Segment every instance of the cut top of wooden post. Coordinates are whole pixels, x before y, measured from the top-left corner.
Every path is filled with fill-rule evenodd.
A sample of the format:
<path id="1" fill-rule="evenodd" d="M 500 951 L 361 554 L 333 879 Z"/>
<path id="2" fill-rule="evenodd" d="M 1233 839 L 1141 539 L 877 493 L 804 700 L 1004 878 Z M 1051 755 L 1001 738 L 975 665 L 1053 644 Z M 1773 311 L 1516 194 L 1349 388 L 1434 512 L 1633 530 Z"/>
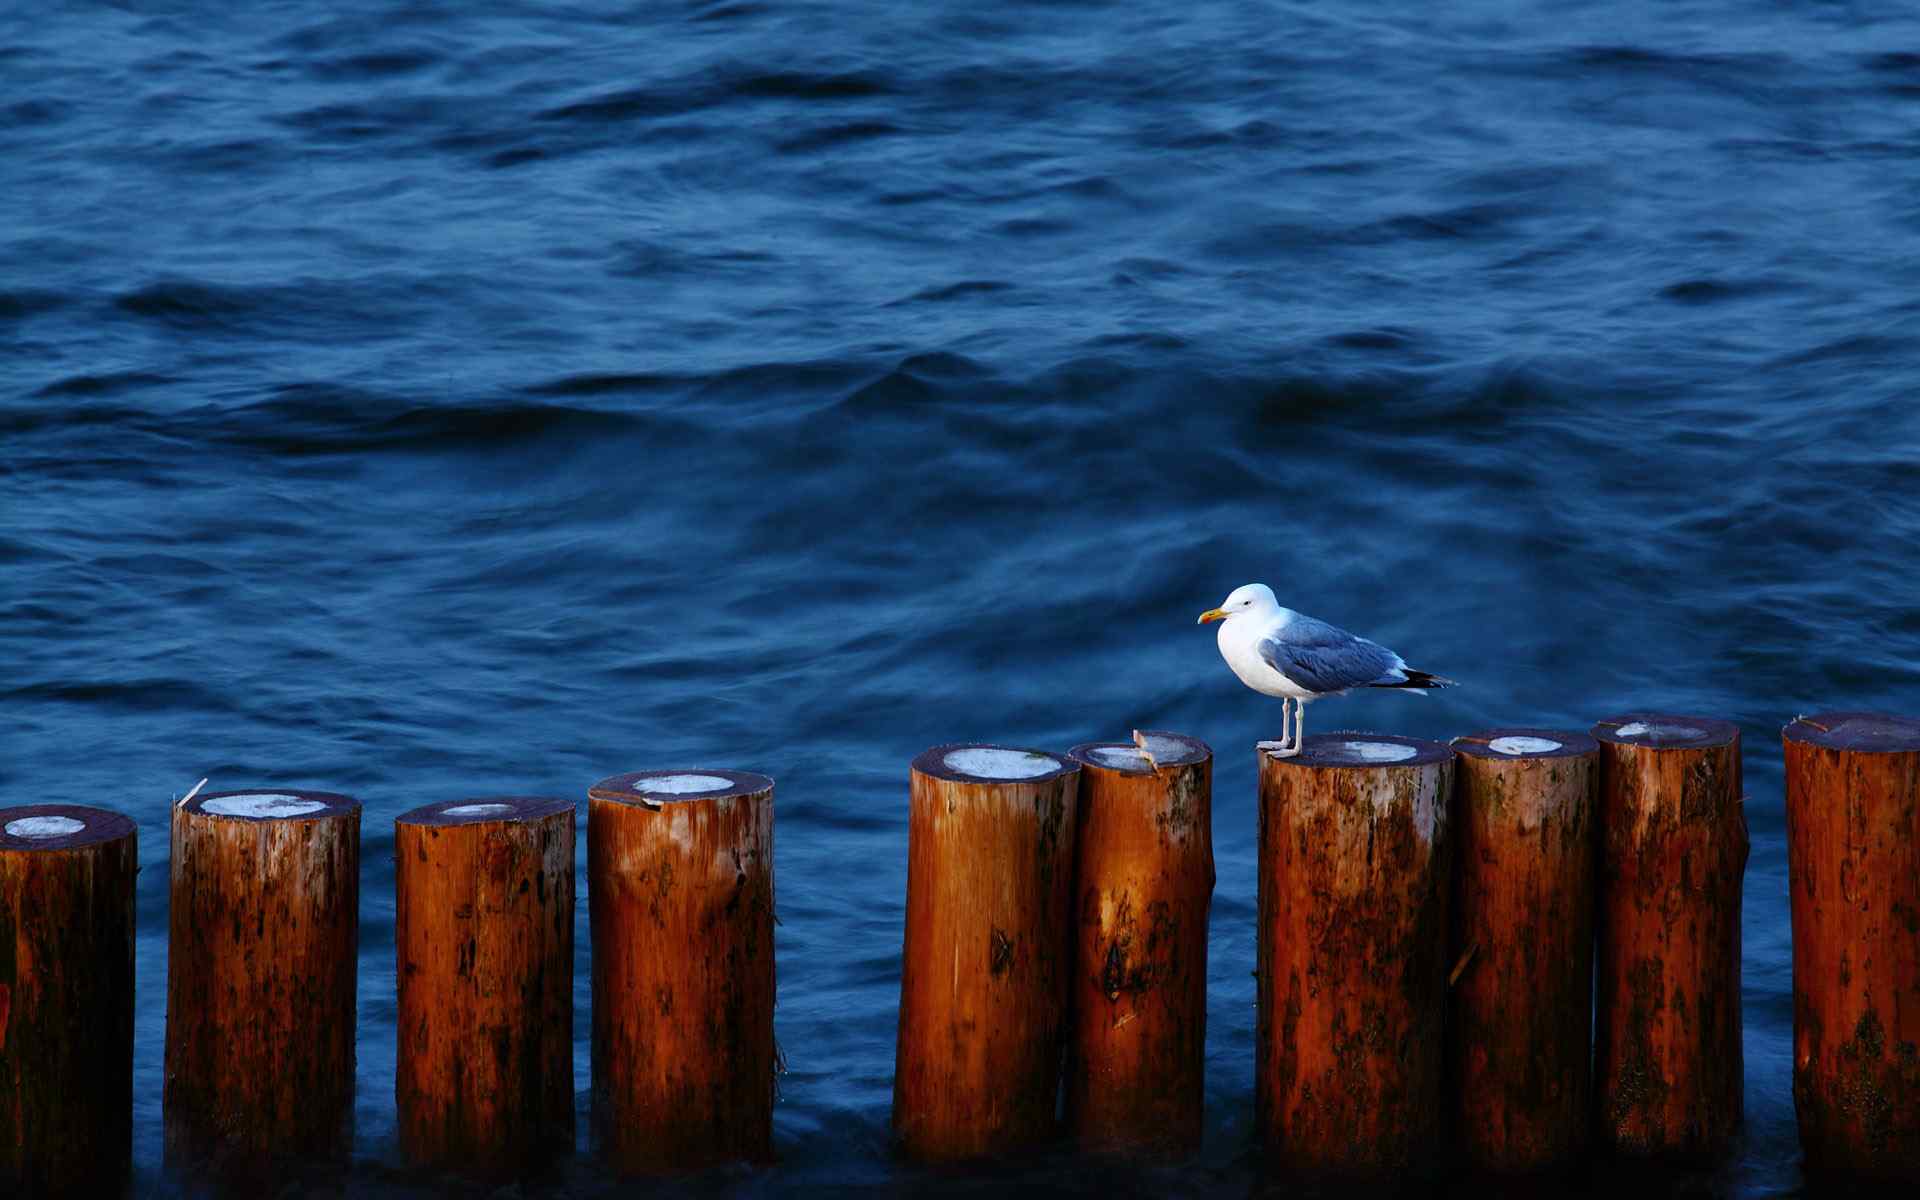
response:
<path id="1" fill-rule="evenodd" d="M 1737 724 L 1724 720 L 1695 716 L 1637 712 L 1610 717 L 1597 722 L 1591 729 L 1592 735 L 1601 743 L 1657 748 L 1701 748 L 1726 745 L 1737 740 L 1739 732 Z"/>
<path id="2" fill-rule="evenodd" d="M 1451 745 L 1462 758 L 1463 798 L 1470 797 L 1477 813 L 1461 809 L 1459 817 L 1503 824 L 1517 821 L 1520 833 L 1531 833 L 1551 819 L 1564 835 L 1580 837 L 1592 828 L 1587 816 L 1571 813 L 1570 806 L 1585 814 L 1592 804 L 1586 789 L 1595 779 L 1601 752 L 1598 740 L 1586 733 L 1538 728 L 1498 728 L 1453 738 Z M 1559 785 L 1563 777 L 1572 778 L 1569 761 L 1586 760 L 1584 782 L 1569 790 Z"/>
<path id="3" fill-rule="evenodd" d="M 1553 758 L 1575 758 L 1599 752 L 1598 740 L 1586 733 L 1533 728 L 1499 728 L 1454 738 L 1451 744 L 1458 753 L 1496 761 Z"/>
<path id="4" fill-rule="evenodd" d="M 1152 774 L 1154 769 L 1196 765 L 1212 758 L 1211 748 L 1199 739 L 1176 733 L 1161 731 L 1143 731 L 1136 742 L 1108 742 L 1088 743 L 1072 747 L 1067 756 L 1083 766 L 1133 775 Z M 1145 743 L 1146 755 L 1141 752 L 1141 741 Z"/>
<path id="5" fill-rule="evenodd" d="M 1282 766 L 1313 768 L 1384 768 L 1413 766 L 1452 761 L 1455 750 L 1445 743 L 1395 735 L 1353 731 L 1340 731 L 1307 736 L 1299 754 L 1284 758 L 1271 751 L 1264 751 L 1263 756 Z"/>
<path id="6" fill-rule="evenodd" d="M 1788 741 L 1804 743 L 1827 749 L 1859 753 L 1920 753 L 1920 719 L 1894 715 L 1866 712 L 1828 712 L 1798 718 L 1783 729 L 1783 738 Z"/>
<path id="7" fill-rule="evenodd" d="M 0 851 L 58 851 L 84 848 L 124 837 L 135 829 L 134 822 L 122 814 L 94 807 L 60 804 L 37 804 L 0 809 Z"/>
<path id="8" fill-rule="evenodd" d="M 327 792 L 268 789 L 201 793 L 179 806 L 181 812 L 219 818 L 255 822 L 286 820 L 317 820 L 357 813 L 361 803 L 348 796 Z"/>
<path id="9" fill-rule="evenodd" d="M 437 802 L 416 808 L 396 818 L 396 824 L 442 827 L 481 824 L 492 822 L 537 820 L 567 811 L 574 807 L 574 801 L 549 797 L 503 796 Z"/>
<path id="10" fill-rule="evenodd" d="M 1032 784 L 1077 771 L 1078 764 L 1050 752 L 980 743 L 954 743 L 931 748 L 913 759 L 912 770 L 926 776 L 951 782 L 983 784 L 1009 783 Z"/>
<path id="11" fill-rule="evenodd" d="M 669 769 L 626 773 L 601 780 L 589 788 L 589 800 L 610 801 L 657 810 L 668 804 L 755 796 L 770 792 L 774 785 L 772 778 L 752 772 L 717 769 Z"/>

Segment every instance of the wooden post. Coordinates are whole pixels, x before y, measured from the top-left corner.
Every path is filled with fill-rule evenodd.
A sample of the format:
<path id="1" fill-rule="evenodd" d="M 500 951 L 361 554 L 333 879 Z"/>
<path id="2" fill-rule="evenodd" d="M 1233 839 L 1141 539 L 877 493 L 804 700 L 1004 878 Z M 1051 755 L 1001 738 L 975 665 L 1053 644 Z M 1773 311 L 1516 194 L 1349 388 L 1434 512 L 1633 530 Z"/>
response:
<path id="1" fill-rule="evenodd" d="M 138 863 L 136 826 L 124 815 L 90 807 L 42 804 L 0 809 L 0 1195 L 116 1196 L 125 1187 L 131 1155 L 135 886 Z"/>
<path id="2" fill-rule="evenodd" d="M 1371 1179 L 1434 1167 L 1441 1149 L 1451 852 L 1448 814 L 1456 756 L 1445 744 L 1389 735 L 1347 732 L 1309 736 L 1295 758 L 1260 753 L 1259 884 L 1256 1078 L 1256 1122 L 1270 1166 L 1304 1174 Z"/>
<path id="3" fill-rule="evenodd" d="M 395 1092 L 402 1150 L 413 1162 L 498 1175 L 531 1172 L 574 1146 L 572 1022 L 575 804 L 532 796 L 438 802 L 411 811 L 395 819 L 398 1050 Z"/>
<path id="4" fill-rule="evenodd" d="M 170 926 L 164 1105 L 168 1157 L 247 1176 L 298 1160 L 343 1161 L 351 1148 L 354 1083 L 359 880 L 360 804 L 349 797 L 321 792 L 272 791 L 202 793 L 172 810 Z"/>
<path id="5" fill-rule="evenodd" d="M 1141 734 L 1149 759 L 1132 742 L 1077 745 L 1068 756 L 1081 767 L 1075 861 L 1075 967 L 1070 992 L 1071 1023 L 1064 1101 L 1068 1132 L 1084 1148 L 1173 1161 L 1199 1151 L 1203 1121 L 1208 918 L 1215 877 L 1211 837 L 1211 751 L 1203 742 L 1176 733 Z"/>
<path id="6" fill-rule="evenodd" d="M 616 1172 L 645 1173 L 703 1167 L 736 1160 L 770 1162 L 776 1061 L 773 1026 L 775 979 L 772 779 L 745 771 L 644 771 L 604 779 L 589 790 L 589 890 L 592 934 L 593 1114 L 596 1145 Z"/>
<path id="7" fill-rule="evenodd" d="M 1079 767 L 1050 753 L 961 743 L 931 748 L 913 761 L 910 779 L 909 863 L 892 1125 L 901 1152 L 923 1161 L 951 1161 L 1018 1152 L 1054 1136 L 1072 954 L 1072 894 Z"/>
<path id="8" fill-rule="evenodd" d="M 1585 1151 L 1592 1119 L 1590 1062 L 1599 745 L 1585 733 L 1505 727 L 1453 740 L 1458 759 L 1454 799 L 1455 865 L 1450 958 L 1461 969 L 1449 1000 L 1450 1099 L 1455 1142 L 1473 1167 L 1502 1172 L 1527 1172 L 1567 1166 Z"/>
<path id="9" fill-rule="evenodd" d="M 1794 1096 L 1802 1145 L 1810 1172 L 1912 1184 L 1920 1181 L 1920 964 L 1920 719 L 1855 712 L 1834 712 L 1799 718 L 1783 732 L 1793 952 L 1794 1014 Z"/>
<path id="10" fill-rule="evenodd" d="M 1740 951 L 1741 890 L 1748 846 L 1743 804 L 1739 730 L 1733 723 L 1701 717 L 1635 713 L 1602 720 L 1591 730 L 1602 746 L 1601 854 L 1597 922 L 1595 1093 L 1596 1126 L 1599 1143 L 1619 1154 L 1708 1163 L 1728 1151 L 1742 1119 L 1741 955 Z"/>

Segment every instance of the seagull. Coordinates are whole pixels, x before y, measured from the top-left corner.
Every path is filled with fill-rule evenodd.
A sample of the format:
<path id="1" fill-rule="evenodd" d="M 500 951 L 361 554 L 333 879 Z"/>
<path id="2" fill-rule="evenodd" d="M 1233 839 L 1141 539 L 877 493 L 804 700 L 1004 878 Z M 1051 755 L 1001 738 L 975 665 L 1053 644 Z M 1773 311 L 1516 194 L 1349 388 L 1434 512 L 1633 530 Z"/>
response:
<path id="1" fill-rule="evenodd" d="M 1279 605 L 1273 592 L 1265 584 L 1247 584 L 1233 590 L 1219 607 L 1201 613 L 1199 624 L 1220 622 L 1217 639 L 1220 652 L 1237 677 L 1251 689 L 1283 700 L 1282 741 L 1260 741 L 1257 748 L 1285 759 L 1301 753 L 1305 704 L 1320 697 L 1343 694 L 1356 686 L 1422 690 L 1453 685 L 1453 681 L 1408 667 L 1398 654 L 1374 642 Z M 1292 737 L 1287 738 L 1289 700 L 1292 706 Z"/>

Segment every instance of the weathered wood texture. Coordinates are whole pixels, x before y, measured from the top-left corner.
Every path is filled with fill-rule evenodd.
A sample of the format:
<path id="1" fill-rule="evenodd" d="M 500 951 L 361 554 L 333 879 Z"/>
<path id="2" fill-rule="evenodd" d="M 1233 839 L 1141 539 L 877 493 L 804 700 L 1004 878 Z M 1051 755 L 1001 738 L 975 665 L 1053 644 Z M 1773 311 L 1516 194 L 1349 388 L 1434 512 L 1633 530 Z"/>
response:
<path id="1" fill-rule="evenodd" d="M 1256 1075 L 1256 1124 L 1269 1165 L 1284 1171 L 1365 1179 L 1425 1169 L 1438 1158 L 1442 1134 L 1448 927 L 1452 859 L 1449 811 L 1456 756 L 1447 745 L 1378 733 L 1336 733 L 1309 736 L 1297 758 L 1260 753 L 1259 884 Z"/>
<path id="2" fill-rule="evenodd" d="M 1708 1162 L 1728 1152 L 1742 1120 L 1741 893 L 1748 848 L 1738 727 L 1728 722 L 1701 717 L 1637 713 L 1606 719 L 1591 730 L 1602 746 L 1601 853 L 1597 917 L 1595 1093 L 1596 1135 L 1601 1146 L 1629 1156 Z"/>
<path id="3" fill-rule="evenodd" d="M 169 963 L 164 1103 L 168 1155 L 178 1165 L 246 1174 L 301 1160 L 343 1161 L 351 1148 L 354 1085 L 361 806 L 352 798 L 325 792 L 203 793 L 172 811 Z M 228 815 L 223 809 L 265 812 L 262 816 Z"/>
<path id="4" fill-rule="evenodd" d="M 1784 730 L 1794 985 L 1794 1094 L 1802 1145 L 1810 1171 L 1826 1174 L 1920 1183 L 1920 719 L 1838 711 L 1800 718 Z"/>
<path id="5" fill-rule="evenodd" d="M 1076 746 L 1068 756 L 1081 767 L 1075 840 L 1075 970 L 1070 992 L 1071 1025 L 1065 1091 L 1067 1132 L 1084 1148 L 1150 1158 L 1179 1159 L 1199 1150 L 1203 1122 L 1208 918 L 1215 877 L 1211 835 L 1212 752 L 1203 742 L 1175 734 L 1146 734 L 1152 763 L 1128 743 L 1104 743 Z"/>
<path id="6" fill-rule="evenodd" d="M 414 1162 L 490 1176 L 532 1171 L 574 1147 L 572 1022 L 575 804 L 526 796 L 438 802 L 403 814 L 395 822 L 398 1043 L 395 1093 L 402 1151 Z"/>
<path id="7" fill-rule="evenodd" d="M 1588 734 L 1538 729 L 1495 729 L 1458 739 L 1453 819 L 1455 855 L 1450 956 L 1456 964 L 1470 954 L 1449 999 L 1449 1088 L 1455 1141 L 1464 1159 L 1475 1167 L 1504 1173 L 1563 1167 L 1579 1157 L 1588 1144 L 1592 1118 L 1590 1070 L 1599 746 Z"/>
<path id="8" fill-rule="evenodd" d="M 105 1196 L 119 1194 L 127 1180 L 131 1149 L 134 924 L 134 888 L 138 865 L 136 827 L 126 816 L 91 807 L 42 804 L 0 809 L 0 1194 L 12 1196 Z"/>
<path id="9" fill-rule="evenodd" d="M 652 1173 L 771 1158 L 771 1115 L 776 1083 L 773 835 L 773 781 L 745 771 L 643 771 L 603 780 L 589 790 L 589 890 L 592 938 L 593 1118 L 595 1145 L 611 1167 L 624 1174 Z"/>
<path id="10" fill-rule="evenodd" d="M 952 765 L 950 757 L 982 747 L 942 746 L 924 753 L 912 763 L 908 882 L 892 1125 L 901 1152 L 924 1161 L 950 1161 L 1011 1153 L 1034 1147 L 1057 1134 L 1056 1110 L 1072 963 L 1072 896 L 1079 767 L 1042 752 L 1000 751 L 1023 759 L 1032 774 L 1021 778 L 982 776 Z"/>

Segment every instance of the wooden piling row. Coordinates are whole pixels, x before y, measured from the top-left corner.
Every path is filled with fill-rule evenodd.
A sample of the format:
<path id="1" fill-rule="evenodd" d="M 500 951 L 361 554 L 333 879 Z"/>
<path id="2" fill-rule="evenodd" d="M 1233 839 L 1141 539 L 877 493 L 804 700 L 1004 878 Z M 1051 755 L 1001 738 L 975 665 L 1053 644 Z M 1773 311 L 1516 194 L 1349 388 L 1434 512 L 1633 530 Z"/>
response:
<path id="1" fill-rule="evenodd" d="M 771 1114 L 776 1083 L 773 839 L 773 781 L 748 771 L 642 771 L 602 780 L 589 790 L 589 891 L 592 938 L 592 1079 L 594 1140 L 602 1156 L 618 1172 L 636 1174 L 772 1159 Z"/>
<path id="2" fill-rule="evenodd" d="M 1444 1136 L 1443 1045 L 1452 854 L 1450 802 L 1456 755 L 1446 744 L 1378 734 L 1333 733 L 1307 737 L 1297 757 L 1260 753 L 1256 1126 L 1270 1166 L 1295 1173 L 1377 1179 L 1434 1169 Z"/>
<path id="3" fill-rule="evenodd" d="M 118 813 L 74 805 L 40 804 L 0 809 L 0 1194 L 12 1196 L 104 1196 L 118 1194 L 127 1182 L 131 1153 L 133 1002 L 134 886 L 138 867 L 137 832 L 132 821 Z"/>
<path id="4" fill-rule="evenodd" d="M 1577 1164 L 1588 1143 L 1631 1157 L 1709 1164 L 1728 1152 L 1741 1122 L 1740 904 L 1747 845 L 1737 726 L 1708 718 L 1632 712 L 1575 732 L 1498 728 L 1443 744 L 1381 734 L 1316 734 L 1294 758 L 1260 753 L 1255 1126 L 1270 1169 L 1353 1181 L 1426 1175 L 1450 1161 L 1505 1174 Z M 893 1132 L 903 1153 L 931 1163 L 1022 1153 L 1066 1130 L 1083 1150 L 1175 1161 L 1197 1150 L 1203 1120 L 1207 918 L 1212 893 L 1211 752 L 1194 738 L 1154 733 L 1054 754 L 975 744 L 939 746 L 913 761 Z M 617 1171 L 640 1174 L 770 1159 L 775 1066 L 771 780 L 735 771 L 652 771 L 607 778 L 589 790 L 594 1144 Z M 330 792 L 260 791 L 197 795 L 172 810 L 165 1125 L 169 1164 L 246 1180 L 279 1163 L 343 1161 L 352 1137 L 360 805 Z M 573 804 L 515 797 L 433 803 L 396 819 L 399 1140 L 411 1162 L 497 1176 L 535 1170 L 572 1146 Z M 1920 1183 L 1920 815 L 1920 720 L 1842 711 L 1801 718 L 1783 730 L 1794 950 L 1795 1102 L 1810 1173 Z M 130 1143 L 134 826 L 125 816 L 73 805 L 0 809 L 0 1191 L 99 1195 L 125 1187 Z"/>
<path id="5" fill-rule="evenodd" d="M 1208 918 L 1215 876 L 1211 832 L 1211 750 L 1197 739 L 1156 731 L 1131 742 L 1077 745 L 1067 756 L 1081 768 L 1075 853 L 1074 967 L 1069 999 L 1071 1018 L 1063 1105 L 1068 1133 L 1085 1150 L 1175 1161 L 1199 1150 L 1203 1128 Z"/>
<path id="6" fill-rule="evenodd" d="M 927 1162 L 1010 1154 L 1034 1148 L 1054 1136 L 1073 953 L 1071 930 L 1079 766 L 1054 754 L 975 744 L 938 746 L 916 757 L 910 771 L 909 861 L 892 1120 L 893 1135 L 904 1154 Z"/>
<path id="7" fill-rule="evenodd" d="M 167 1154 L 177 1166 L 239 1178 L 267 1172 L 280 1160 L 344 1161 L 351 1146 L 354 1083 L 361 807 L 356 800 L 332 793 L 267 791 L 200 794 L 172 810 L 168 994 L 164 1101 Z"/>
<path id="8" fill-rule="evenodd" d="M 1600 1144 L 1619 1155 L 1710 1163 L 1727 1153 L 1741 1123 L 1743 1098 L 1740 931 L 1742 883 L 1748 852 L 1738 727 L 1727 721 L 1635 712 L 1601 721 L 1591 730 L 1602 748 L 1601 849 L 1597 926 L 1596 1131 Z"/>
<path id="9" fill-rule="evenodd" d="M 1590 1067 L 1595 861 L 1599 775 L 1599 743 L 1584 733 L 1529 729 L 1495 729 L 1453 740 L 1458 755 L 1454 807 L 1455 864 L 1450 959 L 1456 964 L 1449 1022 L 1450 1101 L 1457 1148 L 1468 1165 L 1497 1172 L 1529 1172 L 1569 1166 L 1586 1150 L 1591 1122 Z"/>
<path id="10" fill-rule="evenodd" d="M 1792 932 L 1794 1005 L 1794 1095 L 1801 1141 L 1810 1170 L 1822 1176 L 1850 1176 L 1885 1182 L 1920 1183 L 1920 942 L 1920 720 L 1869 713 L 1834 712 L 1799 718 L 1783 730 Z"/>
<path id="11" fill-rule="evenodd" d="M 574 1144 L 573 997 L 575 803 L 527 796 L 431 803 L 400 816 L 395 823 L 398 1038 L 395 1096 L 402 1150 L 411 1162 L 487 1175 L 514 1175 L 537 1169 Z"/>

